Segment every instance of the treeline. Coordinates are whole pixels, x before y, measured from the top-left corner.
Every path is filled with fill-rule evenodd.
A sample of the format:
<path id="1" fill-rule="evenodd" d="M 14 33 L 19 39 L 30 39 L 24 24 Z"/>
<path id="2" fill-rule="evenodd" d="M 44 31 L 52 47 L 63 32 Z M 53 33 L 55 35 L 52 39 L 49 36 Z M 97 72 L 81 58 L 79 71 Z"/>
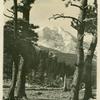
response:
<path id="1" fill-rule="evenodd" d="M 38 56 L 38 61 L 39 61 L 41 62 L 37 65 L 36 66 L 34 64 L 33 68 L 35 66 L 35 70 L 34 68 L 33 71 L 30 69 L 31 70 L 28 75 L 27 78 L 27 82 L 29 83 L 36 82 L 34 81 L 39 80 L 40 82 L 40 83 L 46 80 L 43 79 L 48 78 L 49 81 L 51 78 L 52 82 L 57 78 L 55 77 L 59 76 L 59 78 L 62 77 L 64 78 L 65 73 L 67 76 L 68 77 L 72 75 L 73 75 L 74 69 L 75 71 L 75 66 L 73 64 L 67 64 L 66 62 L 68 58 L 66 56 L 66 60 L 62 57 L 60 59 L 62 58 L 64 60 L 60 61 L 59 60 L 58 54 L 57 56 L 53 51 L 51 51 L 47 52 L 46 50 L 42 50 Z M 4 57 L 4 79 L 11 79 L 12 74 L 12 70 L 13 62 L 12 57 L 9 55 L 5 54 Z M 75 59 L 75 55 L 73 55 L 74 60 Z M 61 52 L 62 56 L 63 56 L 63 55 Z M 71 61 L 69 62 L 71 63 Z"/>

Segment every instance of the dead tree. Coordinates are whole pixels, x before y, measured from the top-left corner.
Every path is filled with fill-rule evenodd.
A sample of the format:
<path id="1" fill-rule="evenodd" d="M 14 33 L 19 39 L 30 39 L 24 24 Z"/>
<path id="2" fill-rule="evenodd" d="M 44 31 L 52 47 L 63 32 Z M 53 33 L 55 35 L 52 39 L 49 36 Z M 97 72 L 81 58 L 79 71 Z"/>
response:
<path id="1" fill-rule="evenodd" d="M 84 100 L 89 100 L 87 99 L 92 98 L 92 90 L 91 81 L 92 67 L 92 61 L 94 54 L 95 49 L 97 44 L 97 36 L 98 35 L 94 34 L 92 40 L 92 41 L 88 50 L 88 54 L 87 54 L 84 65 L 83 74 L 82 76 L 84 77 L 83 82 L 85 82 L 85 93 Z"/>
<path id="2" fill-rule="evenodd" d="M 74 27 L 77 31 L 78 32 L 77 35 L 77 58 L 76 67 L 76 71 L 75 71 L 73 80 L 72 84 L 71 95 L 70 99 L 73 100 L 78 100 L 79 96 L 78 97 L 79 92 L 78 94 L 79 90 L 79 86 L 81 77 L 82 69 L 83 71 L 84 61 L 84 56 L 83 45 L 84 33 L 85 23 L 84 25 L 84 20 L 86 16 L 86 12 L 87 0 L 81 0 L 81 5 L 79 6 L 73 5 L 79 8 L 80 9 L 80 13 L 78 19 L 70 16 L 64 16 L 64 14 L 58 14 L 52 15 L 54 16 L 48 19 L 54 18 L 52 19 L 65 18 L 70 18 L 74 21 L 72 23 L 72 27 Z M 71 4 L 73 7 L 72 3 Z"/>
<path id="3" fill-rule="evenodd" d="M 19 62 L 19 58 L 18 53 L 16 47 L 17 33 L 17 0 L 13 0 L 14 4 L 14 14 L 13 12 L 14 16 L 14 37 L 13 35 L 14 39 L 14 43 L 12 55 L 13 59 L 13 68 L 12 73 L 13 71 L 12 76 L 12 82 L 11 86 L 9 90 L 8 96 L 7 100 L 9 97 L 9 100 L 13 100 L 14 98 L 14 92 L 16 84 L 17 78 L 18 68 Z M 8 16 L 7 15 L 7 17 L 8 17 Z"/>

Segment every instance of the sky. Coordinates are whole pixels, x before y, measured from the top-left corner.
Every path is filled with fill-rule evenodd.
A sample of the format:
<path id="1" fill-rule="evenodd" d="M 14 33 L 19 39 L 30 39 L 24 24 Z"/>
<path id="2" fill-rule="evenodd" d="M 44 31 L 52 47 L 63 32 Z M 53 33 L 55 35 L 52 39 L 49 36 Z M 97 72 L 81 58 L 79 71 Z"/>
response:
<path id="1" fill-rule="evenodd" d="M 79 8 L 70 6 L 66 8 L 65 6 L 65 2 L 62 2 L 62 0 L 36 0 L 34 4 L 32 4 L 32 8 L 30 12 L 30 22 L 33 24 L 38 25 L 40 26 L 40 30 L 45 27 L 47 26 L 51 28 L 59 27 L 63 27 L 63 28 L 71 33 L 76 37 L 77 35 L 77 31 L 73 28 L 70 26 L 71 22 L 71 19 L 62 19 L 52 20 L 54 19 L 50 20 L 47 18 L 52 17 L 53 14 L 59 14 L 64 13 L 64 15 L 69 16 L 76 17 L 77 19 L 79 12 L 80 9 Z M 10 16 L 11 16 L 11 13 L 8 12 L 7 9 L 11 9 L 10 8 L 13 4 L 13 0 L 9 0 L 7 1 L 9 2 L 5 3 L 4 12 L 6 14 Z M 94 0 L 89 0 L 89 3 L 92 3 L 93 1 Z M 9 19 L 5 17 L 5 21 L 6 21 Z M 19 14 L 19 17 L 21 17 L 21 14 Z M 17 1 L 20 2 L 20 0 Z"/>
<path id="2" fill-rule="evenodd" d="M 30 17 L 32 22 L 37 23 L 41 24 L 40 25 L 40 26 L 44 26 L 48 25 L 46 26 L 56 27 L 60 26 L 65 27 L 67 27 L 70 23 L 68 19 L 61 19 L 53 20 L 49 21 L 48 18 L 52 16 L 54 14 L 58 14 L 65 13 L 63 14 L 68 16 L 68 15 L 72 16 L 77 15 L 77 13 L 75 9 L 74 8 L 72 12 L 71 8 L 65 8 L 64 3 L 60 0 L 51 0 L 45 1 L 47 0 L 41 0 L 41 2 L 38 0 L 37 1 L 33 7 L 31 11 L 31 17 Z M 36 12 L 35 14 L 33 13 Z"/>
<path id="3" fill-rule="evenodd" d="M 50 26 L 54 27 L 52 26 L 56 27 L 61 26 L 65 28 L 69 26 L 70 24 L 69 20 L 70 21 L 71 20 L 65 19 L 59 19 L 55 21 L 56 20 L 52 20 L 50 21 L 47 19 L 53 15 L 53 14 L 57 14 L 57 13 L 59 14 L 64 13 L 64 15 L 76 17 L 77 19 L 79 12 L 79 8 L 74 7 L 70 7 L 66 8 L 65 6 L 65 2 L 62 2 L 62 0 L 36 0 L 35 4 L 34 4 L 32 9 L 31 10 L 31 17 L 30 15 L 31 22 L 33 22 L 37 24 L 39 23 L 39 25 L 43 27 L 43 26 L 47 25 Z M 89 0 L 89 2 L 92 1 L 94 0 Z"/>
<path id="4" fill-rule="evenodd" d="M 68 16 L 69 15 L 75 17 L 77 17 L 79 12 L 79 8 L 74 7 L 70 7 L 66 8 L 65 6 L 65 2 L 62 2 L 62 0 L 37 0 L 34 2 L 36 3 L 32 5 L 32 8 L 30 14 L 30 22 L 38 25 L 41 27 L 49 26 L 52 27 L 56 27 L 60 26 L 66 28 L 69 26 L 70 26 L 70 21 L 72 20 L 66 19 L 61 19 L 53 20 L 49 21 L 48 18 L 52 16 L 53 14 L 57 14 L 58 12 L 58 14 L 65 13 L 63 14 Z M 13 3 L 13 0 L 8 0 L 7 4 L 6 2 L 4 9 L 5 8 L 4 12 L 9 15 L 10 15 L 6 9 L 11 7 Z M 89 2 L 93 1 L 94 0 L 89 0 Z M 5 20 L 8 20 L 6 17 Z M 19 3 L 20 0 L 18 0 Z"/>

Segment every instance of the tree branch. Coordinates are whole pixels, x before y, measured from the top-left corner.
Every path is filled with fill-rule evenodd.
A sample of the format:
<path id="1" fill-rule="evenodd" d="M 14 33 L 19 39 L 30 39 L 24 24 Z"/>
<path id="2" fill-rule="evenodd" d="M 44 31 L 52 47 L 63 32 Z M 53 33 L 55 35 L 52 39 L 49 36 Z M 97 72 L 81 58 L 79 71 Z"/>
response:
<path id="1" fill-rule="evenodd" d="M 9 18 L 14 19 L 14 17 L 9 16 L 5 14 L 3 15 Z"/>
<path id="2" fill-rule="evenodd" d="M 98 26 L 93 22 L 93 24 L 96 28 Z"/>
<path id="3" fill-rule="evenodd" d="M 98 19 L 95 18 L 86 18 L 82 21 L 86 22 L 89 21 L 93 21 L 94 19 L 94 21 Z"/>
<path id="4" fill-rule="evenodd" d="M 59 18 L 69 18 L 77 21 L 81 23 L 83 23 L 77 19 L 77 18 L 69 16 L 65 16 L 64 14 L 57 14 L 53 15 L 53 16 L 49 18 L 49 20 L 54 19 L 55 20 Z"/>
<path id="5" fill-rule="evenodd" d="M 13 14 L 14 14 L 14 12 L 8 9 L 6 10 L 10 12 Z"/>
<path id="6" fill-rule="evenodd" d="M 82 10 L 84 9 L 82 7 L 75 4 L 72 4 L 71 2 L 71 6 L 74 6 L 80 8 Z"/>

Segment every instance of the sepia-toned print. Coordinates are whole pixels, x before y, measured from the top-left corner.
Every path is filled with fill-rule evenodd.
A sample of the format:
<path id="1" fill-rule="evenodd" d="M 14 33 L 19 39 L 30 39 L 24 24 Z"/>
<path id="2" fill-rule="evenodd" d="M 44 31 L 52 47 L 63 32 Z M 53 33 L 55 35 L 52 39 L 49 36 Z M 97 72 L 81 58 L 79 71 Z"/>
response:
<path id="1" fill-rule="evenodd" d="M 4 38 L 3 55 L 3 95 L 2 99 L 5 100 L 97 100 L 97 93 L 96 95 L 97 87 L 97 46 L 97 17 L 98 5 L 97 0 L 4 0 L 4 24 L 3 28 L 4 28 L 3 34 Z"/>

